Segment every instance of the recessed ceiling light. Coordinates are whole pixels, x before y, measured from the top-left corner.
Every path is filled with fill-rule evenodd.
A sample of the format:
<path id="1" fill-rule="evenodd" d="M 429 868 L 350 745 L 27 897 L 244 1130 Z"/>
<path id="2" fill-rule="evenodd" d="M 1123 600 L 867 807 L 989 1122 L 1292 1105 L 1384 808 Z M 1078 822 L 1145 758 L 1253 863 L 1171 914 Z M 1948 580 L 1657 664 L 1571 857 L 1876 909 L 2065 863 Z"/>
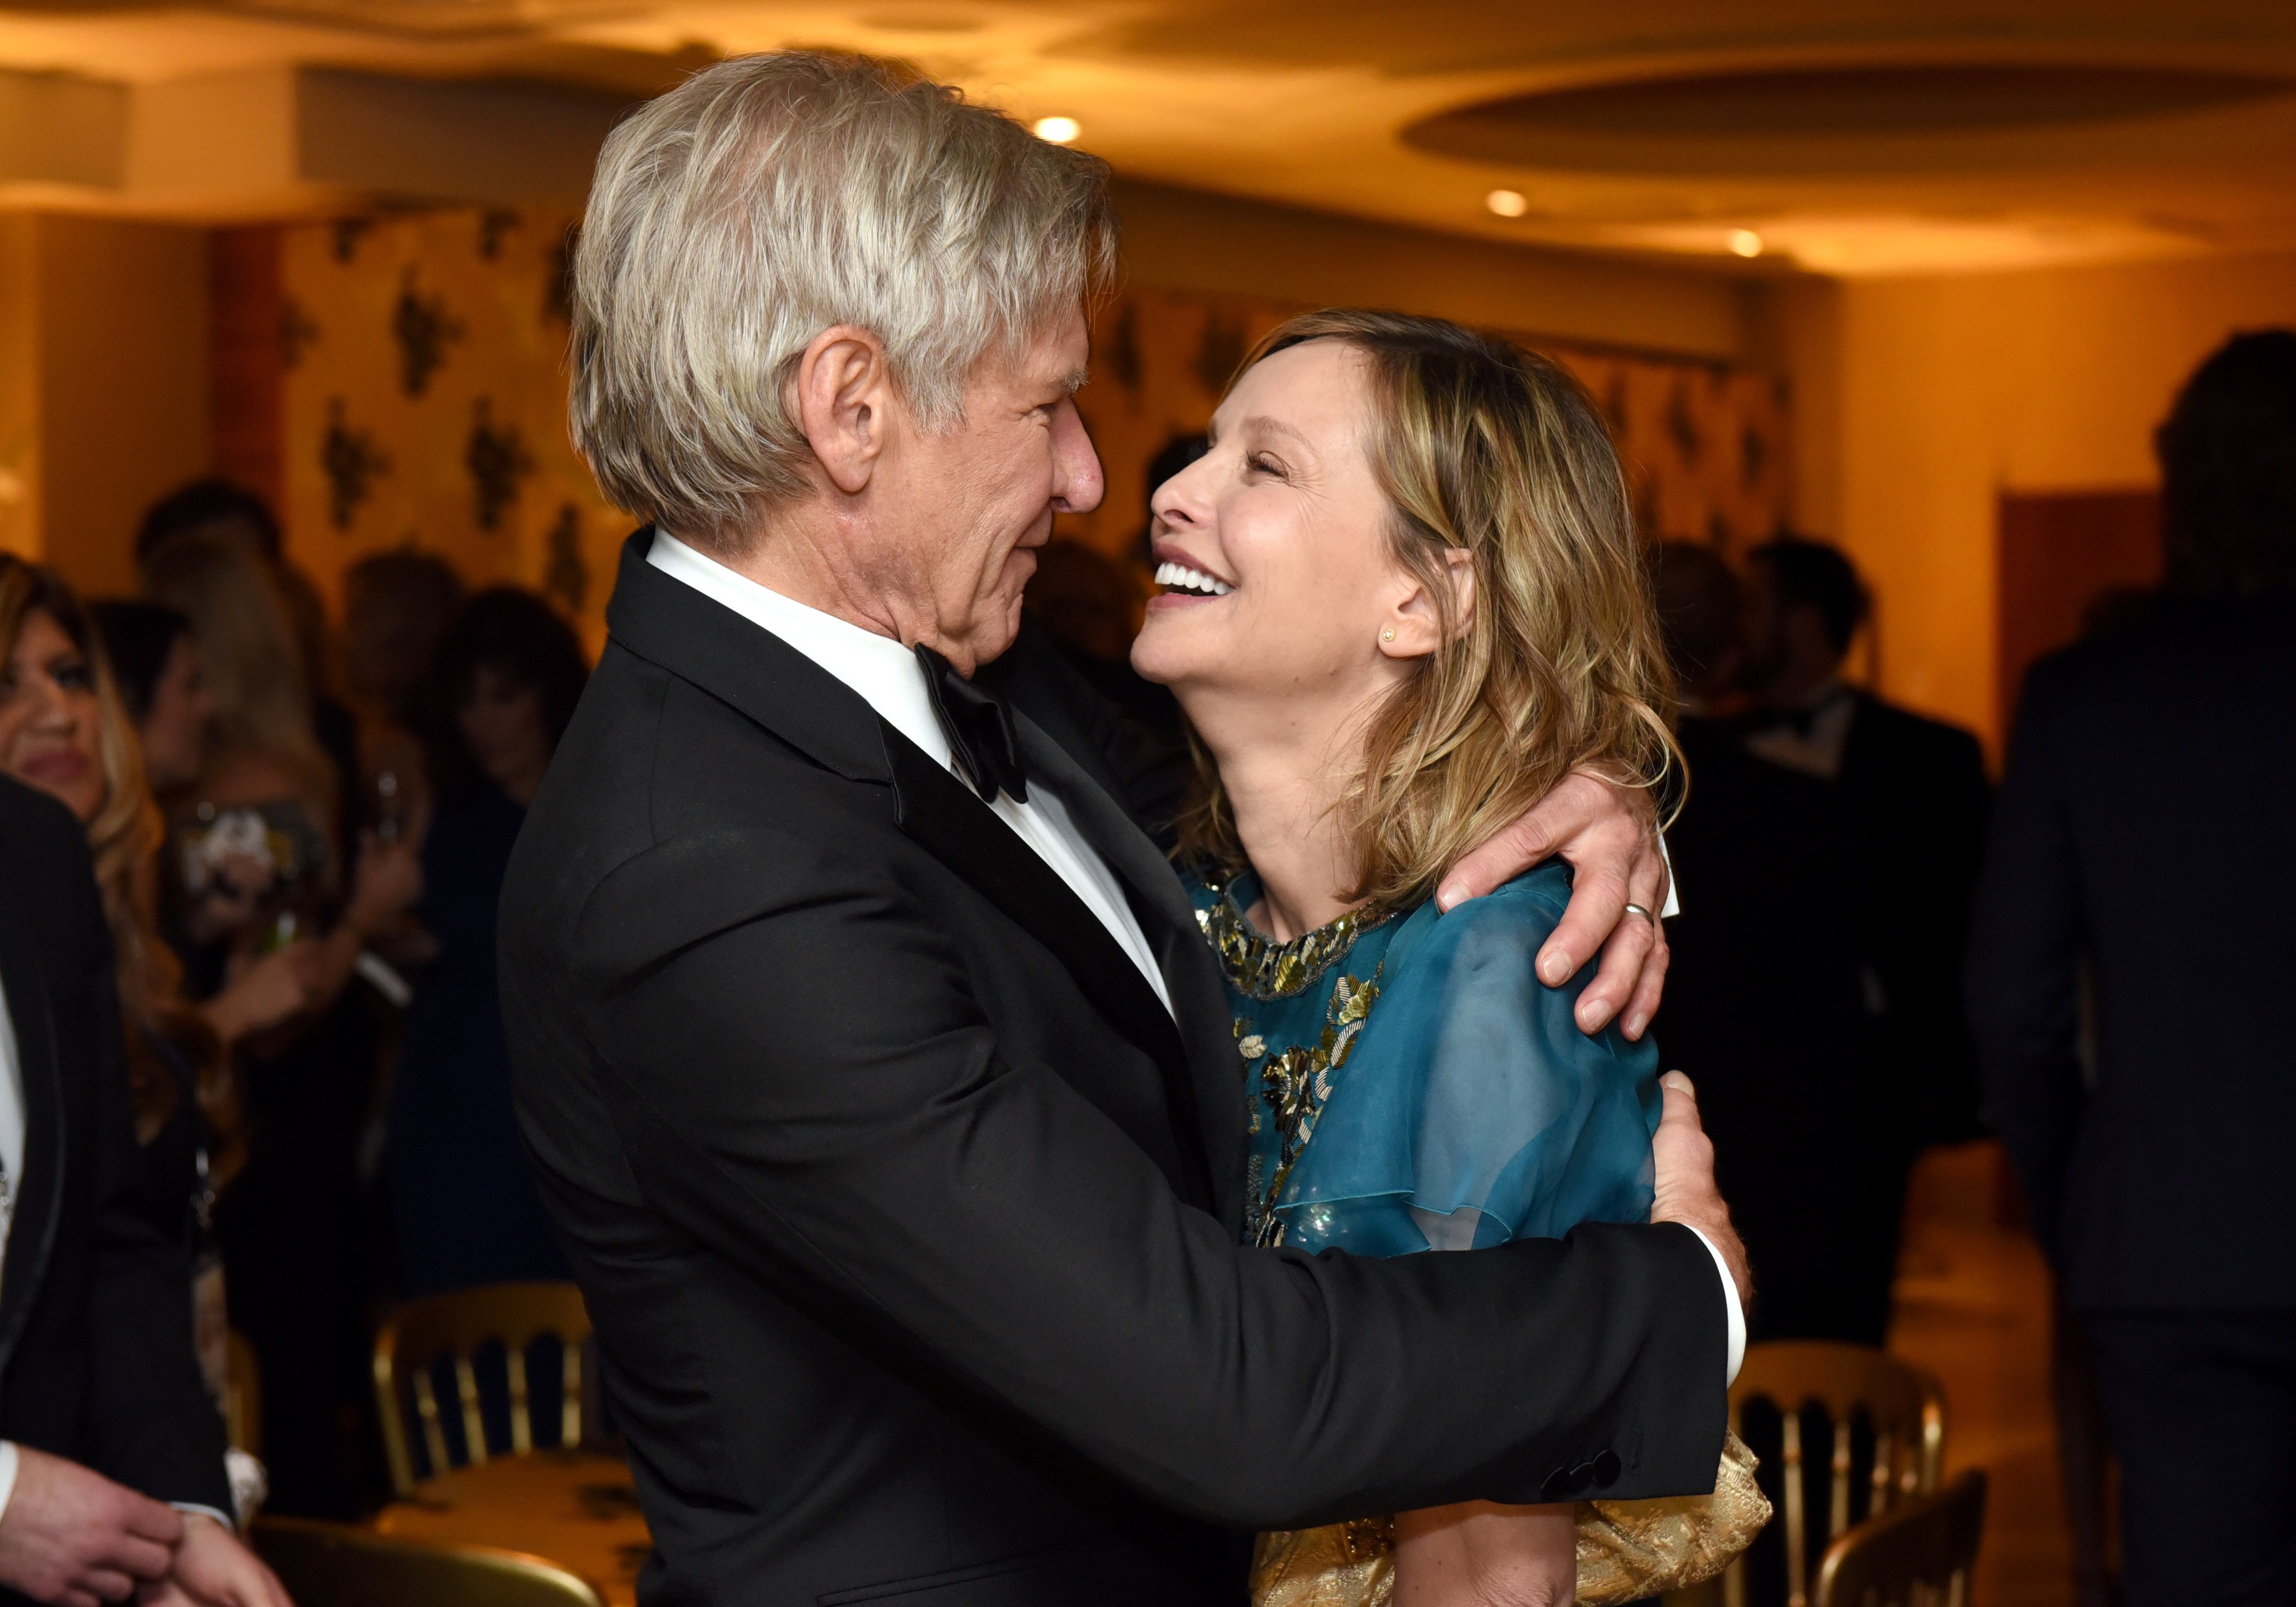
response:
<path id="1" fill-rule="evenodd" d="M 1049 143 L 1064 145 L 1074 142 L 1082 131 L 1078 119 L 1064 116 L 1049 116 L 1037 119 L 1033 126 L 1033 131 L 1037 136 Z"/>
<path id="2" fill-rule="evenodd" d="M 1501 217 L 1521 217 L 1528 210 L 1528 201 L 1521 193 L 1507 189 L 1497 189 L 1488 193 L 1484 201 L 1488 210 Z"/>
<path id="3" fill-rule="evenodd" d="M 1737 229 L 1730 232 L 1727 240 L 1727 247 L 1734 255 L 1750 258 L 1759 256 L 1764 250 L 1764 242 L 1759 234 L 1750 229 Z"/>

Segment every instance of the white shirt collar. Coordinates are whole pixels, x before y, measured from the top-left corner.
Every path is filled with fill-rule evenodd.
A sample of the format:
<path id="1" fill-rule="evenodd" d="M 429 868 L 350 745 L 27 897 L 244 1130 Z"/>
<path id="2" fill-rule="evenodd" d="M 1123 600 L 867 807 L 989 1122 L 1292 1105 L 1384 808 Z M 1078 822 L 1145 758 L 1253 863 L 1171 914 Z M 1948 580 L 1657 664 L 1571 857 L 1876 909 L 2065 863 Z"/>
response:
<path id="1" fill-rule="evenodd" d="M 738 573 L 657 528 L 646 562 L 762 627 L 828 671 L 867 701 L 880 715 L 945 768 L 950 765 L 951 750 L 931 702 L 922 671 L 912 650 L 901 643 L 784 596 Z"/>

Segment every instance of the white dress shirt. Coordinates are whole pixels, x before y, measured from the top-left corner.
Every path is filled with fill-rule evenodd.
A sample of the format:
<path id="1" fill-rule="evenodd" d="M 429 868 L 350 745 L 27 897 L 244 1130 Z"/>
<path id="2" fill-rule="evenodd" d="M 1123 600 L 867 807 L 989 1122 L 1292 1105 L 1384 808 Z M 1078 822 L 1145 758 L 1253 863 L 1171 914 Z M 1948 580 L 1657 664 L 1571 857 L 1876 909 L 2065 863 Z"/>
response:
<path id="1" fill-rule="evenodd" d="M 648 553 L 649 563 L 749 619 L 834 676 L 863 698 L 881 717 L 944 767 L 954 771 L 950 746 L 933 711 L 923 672 L 912 650 L 896 641 L 775 593 L 657 529 Z M 992 806 L 996 814 L 1071 888 L 1139 968 L 1169 1012 L 1172 1004 L 1152 951 L 1113 873 L 1076 830 L 1065 809 L 1048 789 L 1037 789 L 1024 804 L 1000 791 Z M 1746 1330 L 1739 1296 L 1718 1249 L 1701 1233 L 1723 1282 L 1727 1308 L 1727 1378 L 1734 1381 L 1742 1357 Z"/>

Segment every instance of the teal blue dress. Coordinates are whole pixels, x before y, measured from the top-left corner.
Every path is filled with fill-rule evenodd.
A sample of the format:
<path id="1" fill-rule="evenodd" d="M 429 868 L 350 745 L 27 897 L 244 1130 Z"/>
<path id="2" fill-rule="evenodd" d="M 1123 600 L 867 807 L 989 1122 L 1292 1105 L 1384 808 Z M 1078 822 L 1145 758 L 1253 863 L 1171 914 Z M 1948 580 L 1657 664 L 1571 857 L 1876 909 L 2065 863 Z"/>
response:
<path id="1" fill-rule="evenodd" d="M 1569 872 L 1558 864 L 1541 867 L 1446 915 L 1431 900 L 1407 910 L 1357 912 L 1285 944 L 1261 936 L 1244 916 L 1259 894 L 1250 873 L 1191 883 L 1199 922 L 1226 977 L 1250 1113 L 1246 1232 L 1254 1243 L 1387 1256 L 1562 1235 L 1581 1221 L 1644 1221 L 1652 1200 L 1652 1139 L 1660 1110 L 1655 1043 L 1629 1043 L 1613 1028 L 1591 1037 L 1579 1031 L 1571 1011 L 1594 967 L 1556 989 L 1540 983 L 1533 963 L 1570 898 Z"/>

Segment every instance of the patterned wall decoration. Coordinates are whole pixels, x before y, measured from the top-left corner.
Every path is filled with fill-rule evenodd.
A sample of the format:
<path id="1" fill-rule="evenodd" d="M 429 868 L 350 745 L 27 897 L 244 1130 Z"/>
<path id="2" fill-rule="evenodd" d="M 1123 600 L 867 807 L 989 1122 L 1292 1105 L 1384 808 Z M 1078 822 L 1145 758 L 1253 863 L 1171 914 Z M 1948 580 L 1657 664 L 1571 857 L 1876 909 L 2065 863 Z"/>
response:
<path id="1" fill-rule="evenodd" d="M 617 549 L 631 521 L 603 502 L 565 431 L 563 270 L 570 213 L 467 209 L 351 219 L 277 230 L 278 455 L 273 490 L 282 504 L 291 553 L 334 598 L 343 570 L 366 553 L 411 544 L 444 553 L 473 586 L 512 581 L 551 594 L 598 646 Z"/>
<path id="2" fill-rule="evenodd" d="M 1580 348 L 1514 332 L 1507 337 L 1554 357 L 1577 376 L 1603 409 L 1622 447 L 1642 529 L 1659 537 L 1710 540 L 1735 553 L 1774 534 L 1786 519 L 1789 404 L 1783 381 L 1763 373 L 1691 359 Z M 1132 553 L 1145 525 L 1145 466 L 1174 436 L 1201 431 L 1226 381 L 1253 343 L 1303 306 L 1234 296 L 1132 289 L 1117 297 L 1096 318 L 1091 382 L 1078 398 L 1108 474 L 1108 496 L 1096 513 L 1063 519 L 1062 532 L 1119 556 Z"/>
<path id="3" fill-rule="evenodd" d="M 231 231 L 218 243 L 219 328 L 259 343 L 261 362 L 218 347 L 218 383 L 273 388 L 266 396 L 218 395 L 219 426 L 257 437 L 242 475 L 280 500 L 292 553 L 334 597 L 343 569 L 367 553 L 412 544 L 446 553 L 473 585 L 513 580 L 554 596 L 598 644 L 619 543 L 631 521 L 603 502 L 565 434 L 564 280 L 572 216 L 539 210 L 470 209 L 367 217 L 262 231 Z M 1787 403 L 1782 382 L 1764 374 L 1688 359 L 1594 350 L 1518 336 L 1565 363 L 1602 404 L 1621 441 L 1644 530 L 1742 548 L 1775 532 L 1785 514 Z M 1092 382 L 1078 398 L 1107 471 L 1108 494 L 1099 512 L 1062 520 L 1062 531 L 1119 557 L 1132 553 L 1144 525 L 1146 463 L 1175 436 L 1201 430 L 1221 387 L 1254 341 L 1300 307 L 1270 299 L 1136 288 L 1104 307 L 1095 323 Z M 258 302 L 220 292 L 243 282 Z"/>

